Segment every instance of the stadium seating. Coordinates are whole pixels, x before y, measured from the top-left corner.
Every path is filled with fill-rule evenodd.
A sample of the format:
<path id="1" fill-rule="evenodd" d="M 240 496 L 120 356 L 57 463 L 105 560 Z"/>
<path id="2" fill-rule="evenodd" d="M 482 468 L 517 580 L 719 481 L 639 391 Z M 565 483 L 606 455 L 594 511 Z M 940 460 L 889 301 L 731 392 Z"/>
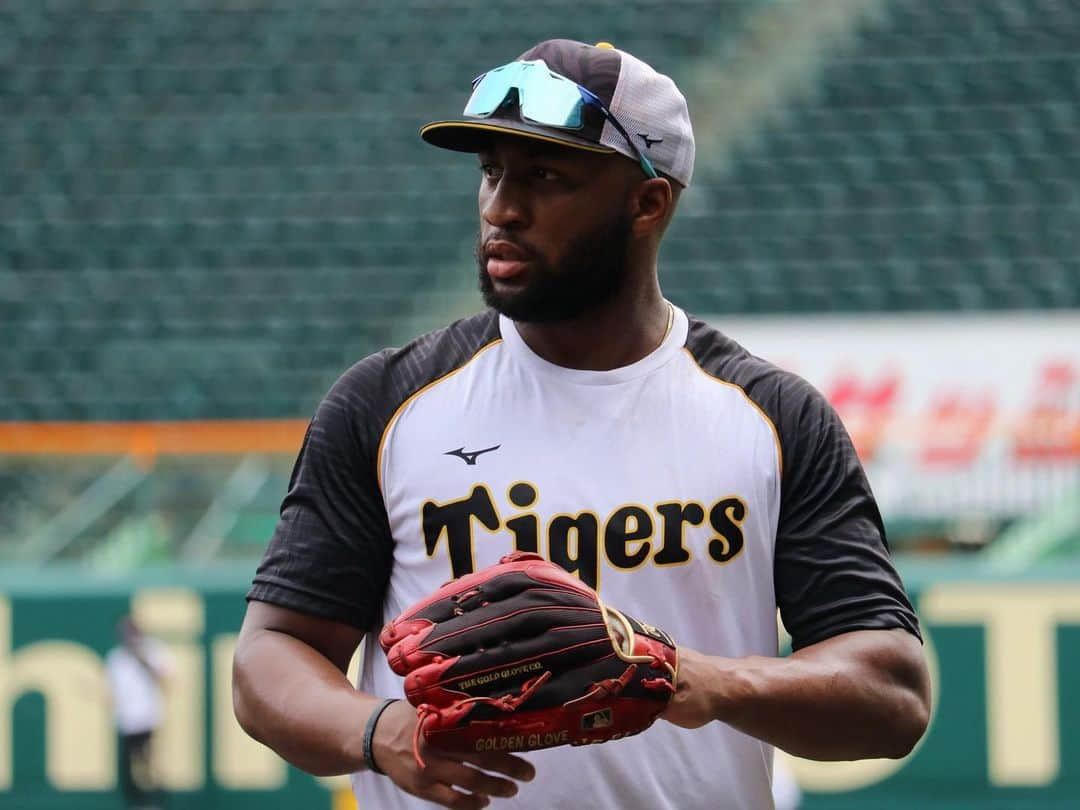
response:
<path id="1" fill-rule="evenodd" d="M 455 112 L 473 74 L 493 59 L 510 58 L 538 38 L 558 35 L 610 39 L 666 64 L 693 58 L 755 3 L 676 0 L 658 8 L 641 0 L 608 4 L 506 2 L 494 9 L 467 2 L 356 3 L 334 0 L 313 3 L 93 2 L 18 0 L 0 9 L 0 334 L 0 420 L 216 418 L 306 416 L 338 373 L 369 351 L 409 337 L 402 323 L 417 305 L 417 290 L 436 293 L 446 274 L 471 287 L 475 200 L 472 162 L 425 147 L 415 135 L 422 122 Z"/>
<path id="2" fill-rule="evenodd" d="M 666 288 L 678 302 L 703 312 L 976 310 L 1074 308 L 1080 305 L 1080 105 L 1080 7 L 1055 0 L 915 0 L 884 4 L 881 17 L 861 29 L 850 46 L 827 61 L 818 90 L 810 98 L 788 106 L 722 167 L 699 161 L 697 211 L 675 223 L 665 266 Z"/>
<path id="3" fill-rule="evenodd" d="M 305 416 L 337 373 L 359 355 L 408 336 L 397 324 L 417 306 L 416 290 L 436 290 L 447 275 L 470 276 L 468 255 L 474 218 L 469 163 L 427 150 L 414 138 L 417 125 L 440 112 L 492 50 L 511 55 L 539 36 L 600 32 L 683 78 L 705 54 L 714 59 L 758 3 L 679 0 L 659 14 L 644 2 L 579 6 L 569 27 L 555 19 L 570 3 L 507 3 L 498 16 L 467 2 L 358 5 L 328 0 L 309 10 L 286 4 L 17 2 L 2 11 L 8 41 L 0 88 L 5 114 L 0 132 L 0 419 Z M 1068 4 L 1038 0 L 935 2 L 893 3 L 827 63 L 817 93 L 788 107 L 722 162 L 700 153 L 693 204 L 676 223 L 664 256 L 664 288 L 679 303 L 700 313 L 1054 308 L 1080 305 L 1076 204 L 1080 165 L 1077 42 L 1080 13 Z"/>
<path id="4" fill-rule="evenodd" d="M 406 338 L 418 291 L 469 285 L 474 212 L 470 162 L 425 149 L 414 136 L 420 123 L 445 111 L 476 67 L 547 35 L 604 36 L 664 66 L 686 85 L 704 59 L 720 60 L 760 1 L 677 0 L 656 15 L 655 4 L 505 3 L 498 12 L 466 2 L 288 4 L 22 2 L 0 10 L 4 35 L 0 88 L 0 419 L 305 416 L 338 372 L 371 349 Z M 1060 308 L 1080 306 L 1080 234 L 1076 210 L 1080 173 L 1080 9 L 1056 0 L 893 1 L 827 62 L 815 92 L 768 121 L 724 160 L 700 153 L 695 187 L 664 251 L 663 280 L 670 297 L 698 313 Z"/>

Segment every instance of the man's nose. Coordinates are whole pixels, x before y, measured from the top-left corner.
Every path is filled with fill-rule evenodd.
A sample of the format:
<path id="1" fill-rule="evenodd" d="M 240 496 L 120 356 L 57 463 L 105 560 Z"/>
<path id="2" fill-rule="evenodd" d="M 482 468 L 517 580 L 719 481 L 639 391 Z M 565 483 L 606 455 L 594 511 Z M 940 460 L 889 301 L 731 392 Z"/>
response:
<path id="1" fill-rule="evenodd" d="M 493 189 L 481 193 L 481 214 L 484 220 L 493 227 L 502 228 L 520 228 L 528 222 L 528 209 L 520 187 L 512 182 L 504 175 Z"/>

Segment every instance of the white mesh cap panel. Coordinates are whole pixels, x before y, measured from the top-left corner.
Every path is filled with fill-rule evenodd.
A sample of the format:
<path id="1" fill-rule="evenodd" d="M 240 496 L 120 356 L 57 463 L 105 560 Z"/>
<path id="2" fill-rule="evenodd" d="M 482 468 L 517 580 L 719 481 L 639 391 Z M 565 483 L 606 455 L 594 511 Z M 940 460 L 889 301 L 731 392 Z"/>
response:
<path id="1" fill-rule="evenodd" d="M 630 54 L 620 50 L 621 63 L 619 80 L 609 109 L 657 170 L 669 175 L 685 186 L 689 184 L 693 172 L 695 151 L 694 138 L 685 99 L 672 80 Z M 607 121 L 601 135 L 600 142 L 637 161 L 636 156 L 617 130 Z M 648 147 L 644 136 L 648 136 Z"/>

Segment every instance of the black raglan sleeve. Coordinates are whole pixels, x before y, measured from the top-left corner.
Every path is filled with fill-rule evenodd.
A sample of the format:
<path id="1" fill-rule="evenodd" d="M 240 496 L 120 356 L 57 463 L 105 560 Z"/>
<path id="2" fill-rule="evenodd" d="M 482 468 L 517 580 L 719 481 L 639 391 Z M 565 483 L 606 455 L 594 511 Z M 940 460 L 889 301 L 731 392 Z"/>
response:
<path id="1" fill-rule="evenodd" d="M 774 578 L 778 605 L 795 650 L 852 630 L 902 628 L 920 638 L 917 618 L 891 560 L 881 516 L 854 446 L 838 415 L 822 394 L 798 376 L 774 370 L 768 385 L 774 395 L 769 397 L 782 447 L 781 499 L 774 562 Z"/>
<path id="2" fill-rule="evenodd" d="M 358 362 L 337 381 L 319 406 L 309 426 L 280 511 L 280 519 L 246 597 L 345 623 L 366 631 L 378 624 L 393 557 L 393 540 L 377 477 L 378 444 L 385 419 L 385 351 Z"/>

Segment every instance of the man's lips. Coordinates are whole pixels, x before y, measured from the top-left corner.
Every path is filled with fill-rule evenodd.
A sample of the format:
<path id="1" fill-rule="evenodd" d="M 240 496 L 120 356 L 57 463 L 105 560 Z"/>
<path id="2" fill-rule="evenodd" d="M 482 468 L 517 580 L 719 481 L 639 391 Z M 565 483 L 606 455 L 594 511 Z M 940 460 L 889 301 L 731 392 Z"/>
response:
<path id="1" fill-rule="evenodd" d="M 507 280 L 523 272 L 527 263 L 522 261 L 491 258 L 487 260 L 486 268 L 489 276 L 501 280 Z"/>
<path id="2" fill-rule="evenodd" d="M 528 263 L 528 253 L 514 243 L 503 240 L 493 240 L 486 243 L 484 247 L 485 266 L 489 275 L 494 278 L 504 280 L 511 278 L 523 272 Z"/>

